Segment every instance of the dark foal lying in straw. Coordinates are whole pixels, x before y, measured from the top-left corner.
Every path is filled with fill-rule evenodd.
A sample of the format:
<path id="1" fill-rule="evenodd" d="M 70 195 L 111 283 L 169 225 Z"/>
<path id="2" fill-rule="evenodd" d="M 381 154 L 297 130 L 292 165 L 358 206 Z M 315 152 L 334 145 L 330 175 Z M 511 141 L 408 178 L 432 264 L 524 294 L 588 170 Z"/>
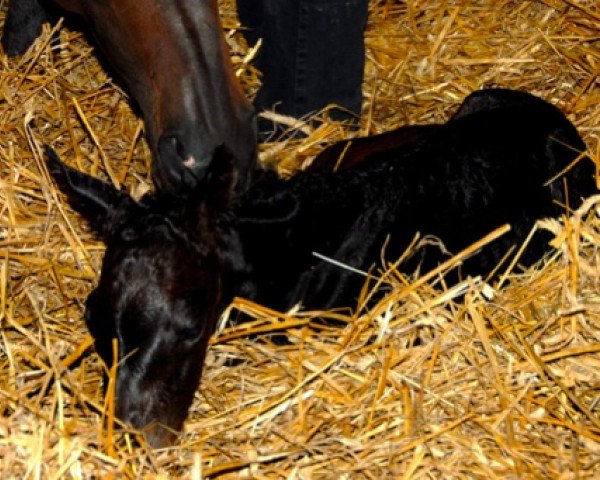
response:
<path id="1" fill-rule="evenodd" d="M 156 447 L 171 443 L 181 428 L 199 381 L 208 341 L 219 315 L 235 295 L 245 296 L 271 307 L 285 310 L 300 301 L 310 309 L 352 305 L 365 278 L 312 256 L 315 251 L 358 269 L 367 270 L 380 259 L 382 245 L 389 235 L 386 253 L 390 259 L 402 252 L 417 232 L 439 236 L 450 251 L 458 251 L 504 223 L 511 223 L 512 230 L 463 265 L 469 270 L 484 273 L 493 268 L 511 246 L 521 244 L 537 219 L 564 211 L 561 203 L 575 207 L 594 190 L 592 162 L 585 159 L 546 186 L 546 182 L 564 169 L 586 148 L 572 124 L 554 107 L 527 94 L 502 90 L 479 91 L 468 98 L 452 120 L 397 148 L 367 156 L 357 166 L 332 174 L 322 170 L 300 173 L 287 182 L 267 173 L 238 201 L 232 197 L 235 172 L 224 151 L 202 186 L 185 199 L 164 193 L 148 195 L 138 202 L 104 182 L 64 166 L 52 151 L 48 152 L 50 171 L 73 205 L 107 244 L 100 282 L 87 300 L 86 321 L 100 355 L 108 365 L 112 360 L 111 338 L 118 339 L 119 368 L 116 390 L 117 416 L 146 431 L 148 441 Z M 523 255 L 524 264 L 538 259 L 547 248 L 545 240 L 535 237 Z M 428 252 L 430 264 L 442 257 L 434 252 Z M 569 199 L 564 198 L 564 177 L 568 183 Z"/>

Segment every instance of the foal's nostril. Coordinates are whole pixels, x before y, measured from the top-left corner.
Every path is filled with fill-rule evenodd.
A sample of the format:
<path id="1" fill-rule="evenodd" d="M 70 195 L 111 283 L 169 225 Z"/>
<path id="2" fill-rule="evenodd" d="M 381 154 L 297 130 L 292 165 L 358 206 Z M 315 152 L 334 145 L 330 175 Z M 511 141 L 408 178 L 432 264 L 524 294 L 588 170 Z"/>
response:
<path id="1" fill-rule="evenodd" d="M 127 423 L 131 424 L 134 428 L 141 428 L 145 426 L 141 413 L 137 411 L 130 411 L 132 412 L 128 412 L 126 415 L 122 415 L 120 418 Z"/>

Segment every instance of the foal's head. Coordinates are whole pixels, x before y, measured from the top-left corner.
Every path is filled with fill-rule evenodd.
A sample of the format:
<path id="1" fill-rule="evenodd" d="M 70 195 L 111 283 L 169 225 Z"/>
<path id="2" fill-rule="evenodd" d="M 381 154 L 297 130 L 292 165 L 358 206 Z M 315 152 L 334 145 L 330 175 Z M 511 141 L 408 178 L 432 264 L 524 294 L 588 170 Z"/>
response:
<path id="1" fill-rule="evenodd" d="M 180 430 L 199 383 L 208 340 L 213 331 L 221 298 L 221 278 L 227 263 L 228 250 L 224 246 L 231 235 L 227 227 L 225 210 L 228 204 L 234 182 L 230 159 L 216 159 L 215 168 L 196 192 L 185 199 L 165 194 L 145 196 L 138 204 L 126 194 L 101 181 L 65 166 L 49 148 L 49 169 L 59 186 L 68 196 L 70 204 L 85 217 L 95 231 L 107 244 L 98 287 L 87 298 L 85 320 L 94 339 L 97 351 L 107 365 L 113 364 L 113 339 L 118 340 L 118 367 L 116 391 L 116 413 L 119 418 L 144 431 L 149 443 L 156 447 L 171 444 Z"/>

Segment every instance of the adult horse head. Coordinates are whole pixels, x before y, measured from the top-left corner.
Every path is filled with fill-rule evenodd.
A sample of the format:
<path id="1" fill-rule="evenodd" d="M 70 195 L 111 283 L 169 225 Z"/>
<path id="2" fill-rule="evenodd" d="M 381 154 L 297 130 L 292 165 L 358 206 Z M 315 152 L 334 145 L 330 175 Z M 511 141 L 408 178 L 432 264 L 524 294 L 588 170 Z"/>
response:
<path id="1" fill-rule="evenodd" d="M 153 174 L 158 186 L 163 189 L 172 190 L 191 188 L 205 177 L 216 148 L 222 145 L 234 156 L 238 171 L 238 186 L 243 187 L 256 161 L 256 131 L 254 111 L 245 97 L 233 70 L 219 18 L 216 0 L 53 0 L 56 4 L 85 18 L 99 46 L 122 80 L 129 93 L 140 107 L 153 156 Z M 18 37 L 26 34 L 23 24 L 34 23 L 28 30 L 36 32 L 44 16 L 31 14 L 48 7 L 38 0 L 11 0 L 3 40 L 4 44 L 15 44 Z"/>

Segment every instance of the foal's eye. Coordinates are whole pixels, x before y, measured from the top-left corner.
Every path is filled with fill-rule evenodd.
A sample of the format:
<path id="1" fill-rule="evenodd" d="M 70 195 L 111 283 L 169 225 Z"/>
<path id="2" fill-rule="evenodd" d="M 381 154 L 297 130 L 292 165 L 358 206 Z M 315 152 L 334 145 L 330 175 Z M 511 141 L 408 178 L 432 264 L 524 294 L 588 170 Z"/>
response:
<path id="1" fill-rule="evenodd" d="M 204 330 L 202 323 L 199 322 L 197 325 L 189 327 L 178 329 L 179 336 L 185 339 L 192 340 L 196 339 L 201 336 Z"/>
<path id="2" fill-rule="evenodd" d="M 93 330 L 95 330 L 94 319 L 98 314 L 98 294 L 95 288 L 89 295 L 85 303 L 85 310 L 84 315 L 85 321 L 93 336 L 94 334 Z"/>

